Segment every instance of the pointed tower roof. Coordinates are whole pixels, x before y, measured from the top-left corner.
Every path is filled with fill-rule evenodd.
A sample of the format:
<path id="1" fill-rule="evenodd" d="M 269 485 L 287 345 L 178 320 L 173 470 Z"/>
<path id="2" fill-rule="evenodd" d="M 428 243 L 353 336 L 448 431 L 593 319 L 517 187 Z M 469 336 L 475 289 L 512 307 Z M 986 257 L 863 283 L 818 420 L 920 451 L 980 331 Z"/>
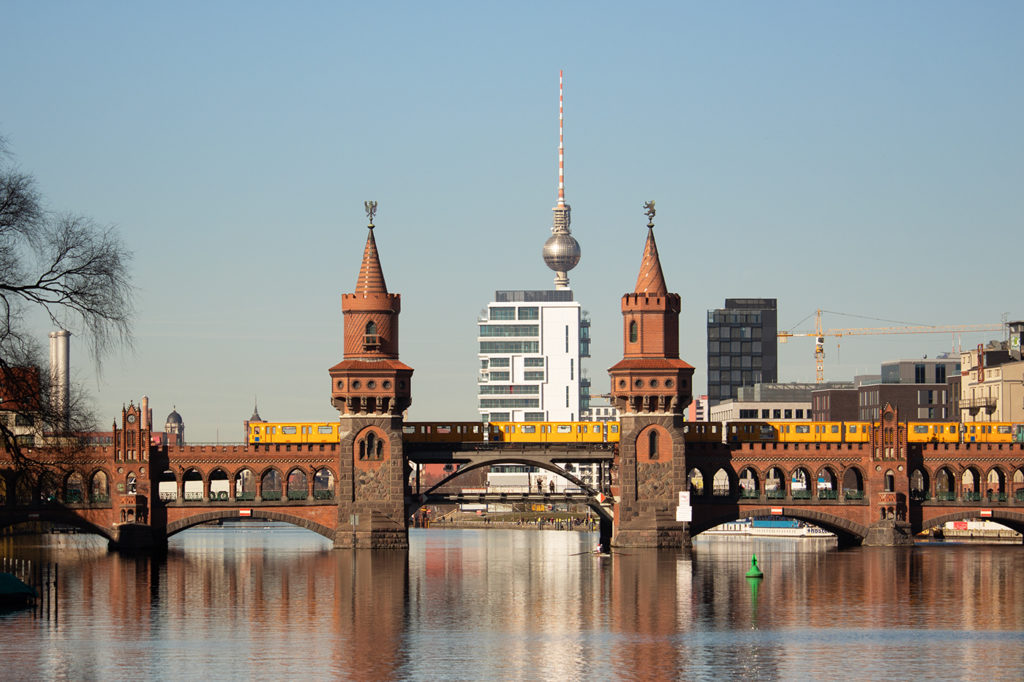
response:
<path id="1" fill-rule="evenodd" d="M 379 259 L 378 253 L 373 234 L 374 225 L 371 221 L 368 227 L 369 231 L 365 247 L 361 266 L 356 286 L 354 292 L 357 296 L 367 296 L 379 294 L 387 294 L 387 289 Z"/>
<path id="2" fill-rule="evenodd" d="M 648 222 L 649 230 L 635 290 L 636 293 L 642 293 L 664 295 L 668 293 L 653 232 L 653 222 Z"/>

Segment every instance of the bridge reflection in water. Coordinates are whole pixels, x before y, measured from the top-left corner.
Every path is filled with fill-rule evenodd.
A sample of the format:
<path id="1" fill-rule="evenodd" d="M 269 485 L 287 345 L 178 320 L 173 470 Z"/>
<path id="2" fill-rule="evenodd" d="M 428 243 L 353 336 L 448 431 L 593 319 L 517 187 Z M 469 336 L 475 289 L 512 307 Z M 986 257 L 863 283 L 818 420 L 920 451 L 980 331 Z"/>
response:
<path id="1" fill-rule="evenodd" d="M 27 679 L 133 677 L 265 678 L 296 674 L 333 679 L 577 679 L 585 677 L 648 679 L 743 677 L 817 678 L 851 670 L 868 679 L 887 677 L 1016 679 L 1024 656 L 1024 558 L 1017 547 L 962 546 L 804 551 L 813 544 L 775 540 L 702 545 L 688 552 L 637 549 L 600 559 L 587 553 L 595 535 L 568 532 L 412 530 L 409 554 L 381 551 L 330 551 L 330 543 L 309 532 L 283 526 L 256 524 L 239 528 L 196 528 L 174 537 L 164 560 L 106 552 L 105 545 L 84 535 L 65 539 L 63 549 L 41 548 L 39 538 L 3 539 L 0 553 L 61 563 L 60 610 L 56 620 L 35 619 L 30 613 L 3 615 L 5 665 Z M 766 575 L 754 598 L 744 575 L 754 551 Z"/>

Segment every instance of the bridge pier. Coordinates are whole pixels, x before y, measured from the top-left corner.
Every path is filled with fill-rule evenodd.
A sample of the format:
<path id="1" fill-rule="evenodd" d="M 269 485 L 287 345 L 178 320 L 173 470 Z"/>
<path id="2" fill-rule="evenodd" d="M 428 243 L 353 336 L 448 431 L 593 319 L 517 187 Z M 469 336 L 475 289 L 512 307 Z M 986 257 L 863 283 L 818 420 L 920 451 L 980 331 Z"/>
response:
<path id="1" fill-rule="evenodd" d="M 900 546 L 910 546 L 914 544 L 913 532 L 910 523 L 886 518 L 871 525 L 862 543 L 863 546 L 889 547 Z"/>
<path id="2" fill-rule="evenodd" d="M 151 526 L 142 524 L 120 524 L 113 532 L 108 542 L 108 549 L 112 551 L 125 552 L 158 553 L 166 551 L 167 547 L 167 536 Z"/>

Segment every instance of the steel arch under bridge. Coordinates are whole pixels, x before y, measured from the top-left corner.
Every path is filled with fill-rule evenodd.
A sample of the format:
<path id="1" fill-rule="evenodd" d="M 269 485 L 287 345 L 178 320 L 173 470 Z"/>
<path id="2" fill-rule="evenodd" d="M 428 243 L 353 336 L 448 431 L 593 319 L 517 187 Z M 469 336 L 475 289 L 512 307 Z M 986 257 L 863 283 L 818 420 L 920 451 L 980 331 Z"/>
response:
<path id="1" fill-rule="evenodd" d="M 615 451 L 614 443 L 571 443 L 533 444 L 492 442 L 487 443 L 406 443 L 406 456 L 409 461 L 419 464 L 439 463 L 456 465 L 457 469 L 426 491 L 418 492 L 416 499 L 420 504 L 495 503 L 524 502 L 586 504 L 607 522 L 611 522 L 613 515 L 611 498 L 554 463 L 612 463 Z M 500 464 L 516 464 L 540 468 L 563 477 L 579 488 L 581 492 L 535 493 L 441 493 L 437 491 L 460 476 L 480 468 Z"/>

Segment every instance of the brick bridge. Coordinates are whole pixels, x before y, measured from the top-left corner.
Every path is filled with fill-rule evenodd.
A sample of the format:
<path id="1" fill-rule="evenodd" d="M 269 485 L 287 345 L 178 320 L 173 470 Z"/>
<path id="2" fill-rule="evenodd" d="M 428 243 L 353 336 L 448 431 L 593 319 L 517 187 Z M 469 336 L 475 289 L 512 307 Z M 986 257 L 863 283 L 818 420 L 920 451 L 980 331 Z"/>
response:
<path id="1" fill-rule="evenodd" d="M 619 444 L 578 447 L 533 445 L 427 444 L 404 441 L 402 416 L 411 403 L 412 369 L 398 359 L 399 295 L 387 292 L 371 225 L 355 292 L 343 295 L 344 359 L 329 370 L 332 402 L 339 412 L 339 441 L 333 444 L 153 446 L 139 407 L 124 408 L 111 445 L 65 452 L 44 450 L 26 453 L 44 466 L 45 474 L 34 477 L 14 466 L 9 452 L 0 452 L 0 527 L 36 520 L 70 524 L 105 536 L 114 548 L 147 549 L 164 547 L 167 537 L 198 524 L 223 519 L 249 518 L 288 522 L 324 535 L 340 548 L 406 548 L 411 516 L 424 504 L 458 500 L 442 486 L 472 470 L 503 463 L 528 464 L 564 475 L 580 487 L 577 494 L 479 495 L 473 501 L 564 501 L 590 505 L 602 520 L 601 539 L 619 547 L 685 547 L 695 535 L 718 524 L 747 516 L 779 514 L 808 521 L 837 533 L 842 541 L 891 546 L 910 543 L 914 534 L 953 519 L 987 518 L 1024 532 L 1024 451 L 1021 444 L 912 445 L 907 443 L 906 426 L 891 407 L 884 410 L 865 444 L 686 443 L 681 413 L 691 398 L 693 367 L 678 358 L 679 295 L 667 292 L 650 222 L 637 286 L 622 297 L 624 357 L 610 369 L 612 399 L 622 415 Z M 589 488 L 554 462 L 607 462 L 612 477 L 599 489 Z M 459 466 L 450 478 L 425 491 L 411 484 L 414 463 L 444 462 Z M 689 490 L 691 506 L 680 507 L 680 492 Z"/>

